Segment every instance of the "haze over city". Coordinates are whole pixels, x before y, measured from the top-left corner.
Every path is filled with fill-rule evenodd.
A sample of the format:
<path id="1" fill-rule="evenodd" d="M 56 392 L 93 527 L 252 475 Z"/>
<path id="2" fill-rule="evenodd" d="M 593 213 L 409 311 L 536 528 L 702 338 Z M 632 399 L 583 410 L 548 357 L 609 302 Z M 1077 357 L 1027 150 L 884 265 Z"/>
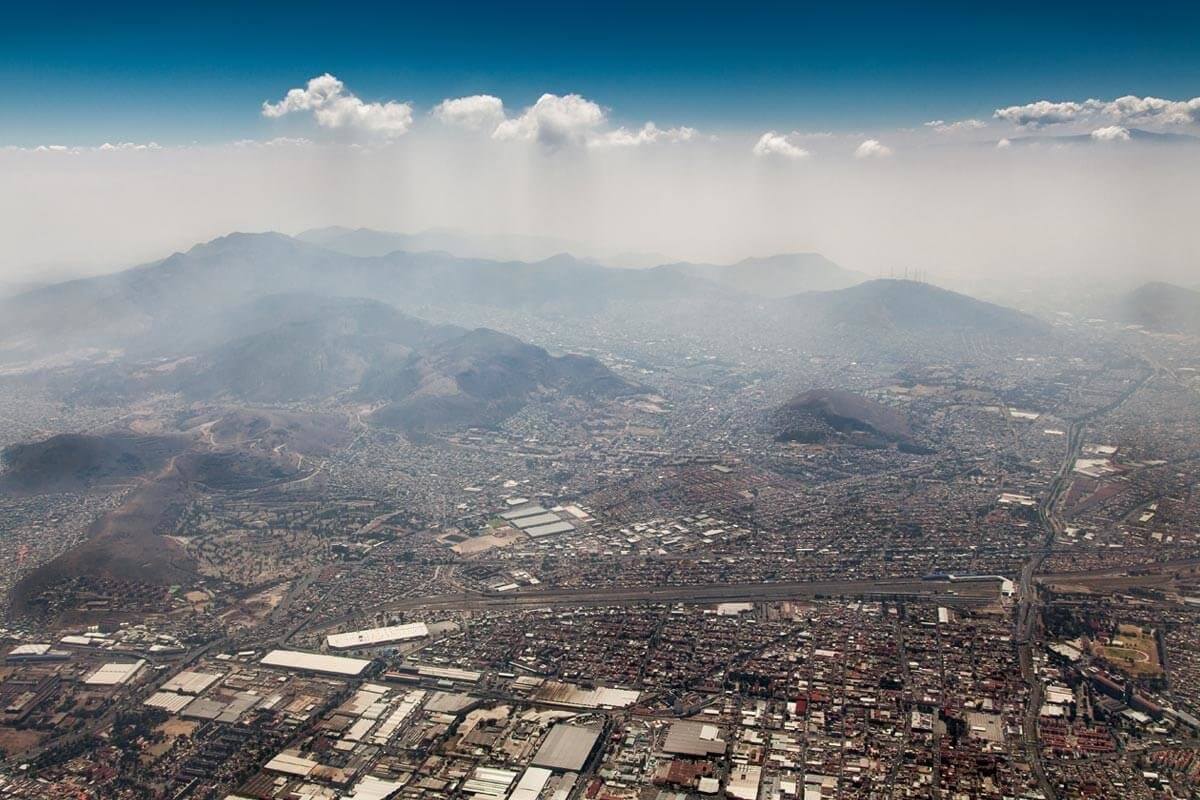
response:
<path id="1" fill-rule="evenodd" d="M 721 10 L 614 7 L 600 19 L 559 18 L 546 6 L 529 12 L 501 38 L 492 27 L 496 11 L 385 10 L 378 25 L 320 17 L 314 5 L 286 14 L 242 10 L 235 26 L 216 8 L 195 14 L 130 5 L 94 22 L 105 35 L 85 37 L 45 13 L 21 9 L 5 35 L 5 183 L 0 195 L 6 245 L 0 271 L 14 281 L 90 273 L 153 259 L 232 230 L 296 232 L 332 224 L 416 233 L 430 228 L 554 237 L 581 255 L 643 252 L 680 260 L 723 261 L 784 251 L 816 251 L 871 275 L 918 267 L 955 280 L 1003 273 L 1118 276 L 1135 268 L 1157 278 L 1183 278 L 1198 255 L 1186 221 L 1196 202 L 1199 107 L 1187 9 L 1045 11 L 1026 27 L 1016 14 L 938 7 L 914 15 L 881 5 L 864 10 L 865 25 L 849 12 L 780 6 L 756 9 L 734 19 Z"/>
<path id="2" fill-rule="evenodd" d="M 1104 797 L 1165 800 L 1200 797 L 1200 252 L 1193 226 L 1200 199 L 1200 11 L 1193 5 L 758 4 L 150 4 L 59 4 L 8 9 L 0 40 L 0 798 L 108 800 L 1047 800 Z"/>

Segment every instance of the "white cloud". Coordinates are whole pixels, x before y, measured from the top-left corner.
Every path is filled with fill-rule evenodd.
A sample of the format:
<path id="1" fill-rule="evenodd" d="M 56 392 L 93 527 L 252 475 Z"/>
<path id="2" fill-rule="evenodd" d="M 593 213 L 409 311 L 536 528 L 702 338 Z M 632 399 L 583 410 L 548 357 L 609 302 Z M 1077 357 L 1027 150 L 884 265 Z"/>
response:
<path id="1" fill-rule="evenodd" d="M 448 125 L 474 130 L 494 129 L 506 119 L 503 102 L 500 98 L 490 95 L 476 95 L 465 97 L 443 100 L 431 112 L 435 118 Z"/>
<path id="2" fill-rule="evenodd" d="M 1036 127 L 1073 122 L 1089 113 L 1084 104 L 1073 102 L 1053 102 L 1042 100 L 1020 106 L 1012 106 L 996 110 L 993 116 L 1022 127 Z"/>
<path id="3" fill-rule="evenodd" d="M 237 140 L 231 144 L 235 147 L 242 148 L 252 147 L 257 148 L 298 147 L 313 145 L 312 141 L 306 138 L 300 137 L 283 137 L 281 136 L 266 140 L 248 139 Z"/>
<path id="4" fill-rule="evenodd" d="M 943 120 L 935 120 L 924 123 L 924 126 L 930 128 L 940 134 L 955 134 L 969 132 L 982 129 L 986 127 L 987 123 L 981 120 L 971 118 L 950 123 L 948 123 Z"/>
<path id="5" fill-rule="evenodd" d="M 555 148 L 573 144 L 585 144 L 605 124 L 607 117 L 605 111 L 596 103 L 577 94 L 557 95 L 547 93 L 542 95 L 534 105 L 526 109 L 520 116 L 502 121 L 494 130 L 493 137 L 500 140 L 512 140 L 535 141 L 548 147 Z"/>
<path id="6" fill-rule="evenodd" d="M 1006 149 L 1010 148 L 1012 144 L 1010 139 L 1006 138 L 1001 138 L 996 144 L 997 149 Z"/>
<path id="7" fill-rule="evenodd" d="M 412 108 L 410 104 L 392 101 L 382 102 L 366 102 L 346 90 L 343 82 L 327 73 L 309 80 L 305 88 L 293 88 L 277 103 L 263 102 L 262 114 L 269 118 L 278 118 L 291 113 L 311 111 L 319 126 L 332 129 L 349 129 L 389 137 L 403 135 L 412 125 Z"/>
<path id="8" fill-rule="evenodd" d="M 1092 139 L 1098 141 L 1106 142 L 1129 141 L 1131 137 L 1129 130 L 1120 126 L 1109 126 L 1094 130 L 1090 134 Z"/>
<path id="9" fill-rule="evenodd" d="M 344 84 L 331 74 L 327 73 L 309 80 L 305 89 L 295 88 L 288 91 L 283 100 L 273 104 L 265 101 L 262 105 L 262 115 L 271 118 L 279 118 L 291 112 L 313 110 L 323 107 L 339 97 L 344 96 Z"/>
<path id="10" fill-rule="evenodd" d="M 1200 96 L 1184 101 L 1174 101 L 1151 97 L 1140 98 L 1130 95 L 1117 99 L 1106 105 L 1105 113 L 1121 122 L 1129 124 L 1142 124 L 1183 125 L 1200 123 Z"/>
<path id="11" fill-rule="evenodd" d="M 1096 120 L 1109 120 L 1118 125 L 1174 126 L 1200 124 L 1200 97 L 1184 100 L 1176 100 L 1128 95 L 1109 101 L 1090 99 L 1080 102 L 1073 101 L 1053 102 L 1046 100 L 998 109 L 994 112 L 994 116 L 1022 127 L 1031 128 Z"/>
<path id="12" fill-rule="evenodd" d="M 785 134 L 780 134 L 774 131 L 768 131 L 761 136 L 752 149 L 753 154 L 757 157 L 769 157 L 774 156 L 797 160 L 810 157 L 811 152 L 792 143 Z"/>
<path id="13" fill-rule="evenodd" d="M 25 147 L 12 145 L 0 147 L 0 150 L 17 153 L 65 153 L 75 155 L 92 152 L 99 153 L 126 152 L 148 152 L 161 151 L 166 149 L 155 141 L 145 143 L 125 142 L 110 143 L 106 142 L 98 146 L 53 144 Z"/>
<path id="14" fill-rule="evenodd" d="M 612 130 L 599 135 L 589 141 L 590 146 L 610 146 L 623 147 L 659 143 L 675 143 L 691 141 L 698 133 L 694 128 L 680 127 L 663 129 L 658 127 L 652 122 L 647 122 L 639 131 L 632 132 L 623 127 Z"/>
<path id="15" fill-rule="evenodd" d="M 96 149 L 102 152 L 121 151 L 135 151 L 158 150 L 162 149 L 158 143 L 152 141 L 147 143 L 123 142 L 113 143 L 105 142 Z"/>
<path id="16" fill-rule="evenodd" d="M 884 158 L 892 156 L 894 151 L 889 147 L 874 139 L 867 139 L 860 144 L 855 151 L 855 158 L 861 159 L 876 158 Z"/>
<path id="17" fill-rule="evenodd" d="M 639 129 L 632 131 L 624 127 L 610 128 L 607 111 L 598 104 L 577 94 L 557 95 L 546 93 L 517 117 L 505 118 L 498 99 L 489 104 L 494 111 L 499 111 L 499 120 L 492 132 L 492 137 L 498 140 L 535 142 L 551 149 L 570 146 L 605 147 L 629 147 L 662 143 L 675 143 L 691 141 L 699 134 L 694 128 L 687 127 L 659 128 L 654 122 L 647 122 Z M 458 101 L 443 101 L 440 109 Z M 475 100 L 478 98 L 463 98 L 460 100 Z M 473 102 L 470 106 L 484 106 Z M 437 109 L 434 116 L 440 116 Z"/>

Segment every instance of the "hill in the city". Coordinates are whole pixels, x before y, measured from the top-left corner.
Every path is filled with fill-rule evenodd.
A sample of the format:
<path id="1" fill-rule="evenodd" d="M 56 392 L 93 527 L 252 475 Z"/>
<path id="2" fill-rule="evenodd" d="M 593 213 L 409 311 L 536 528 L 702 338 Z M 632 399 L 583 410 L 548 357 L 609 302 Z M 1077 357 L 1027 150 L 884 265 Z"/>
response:
<path id="1" fill-rule="evenodd" d="M 841 328 L 871 332 L 881 338 L 897 331 L 907 333 L 962 333 L 1018 339 L 1044 336 L 1052 330 L 1048 324 L 1030 315 L 921 282 L 891 279 L 877 279 L 834 292 L 811 292 L 798 295 L 791 300 L 790 312 L 801 325 L 829 330 Z"/>
<path id="2" fill-rule="evenodd" d="M 1112 311 L 1113 316 L 1121 322 L 1138 325 L 1155 332 L 1200 335 L 1200 291 L 1164 282 L 1149 282 L 1119 298 Z"/>
<path id="3" fill-rule="evenodd" d="M 97 484 L 131 479 L 161 468 L 171 456 L 185 449 L 185 437 L 141 436 L 126 434 L 93 435 L 78 433 L 64 433 L 36 441 L 10 445 L 0 453 L 0 491 L 19 493 L 44 493 L 82 490 Z"/>
<path id="4" fill-rule="evenodd" d="M 400 364 L 381 366 L 365 376 L 359 393 L 365 398 L 385 402 L 371 417 L 378 424 L 417 431 L 475 426 L 488 427 L 496 425 L 536 399 L 570 397 L 595 402 L 635 393 L 637 389 L 593 358 L 575 355 L 552 356 L 545 350 L 508 335 L 485 329 L 478 329 L 410 356 Z"/>
<path id="5" fill-rule="evenodd" d="M 912 441 L 913 433 L 904 413 L 852 392 L 829 389 L 815 389 L 801 393 L 770 413 L 770 425 L 777 441 L 819 444 L 842 440 L 865 444 L 879 445 Z"/>

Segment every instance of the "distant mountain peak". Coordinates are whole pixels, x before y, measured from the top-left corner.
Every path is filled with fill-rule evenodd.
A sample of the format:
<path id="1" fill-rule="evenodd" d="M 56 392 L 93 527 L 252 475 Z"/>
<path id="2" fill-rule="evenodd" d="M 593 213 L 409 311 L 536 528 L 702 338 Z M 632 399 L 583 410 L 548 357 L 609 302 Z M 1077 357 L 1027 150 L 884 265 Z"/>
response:
<path id="1" fill-rule="evenodd" d="M 1200 335 L 1200 291 L 1162 281 L 1150 281 L 1117 299 L 1109 313 L 1112 317 L 1122 322 L 1140 326 L 1155 332 Z"/>
<path id="2" fill-rule="evenodd" d="M 871 280 L 845 289 L 829 292 L 812 292 L 798 295 L 793 299 L 794 308 L 802 311 L 809 324 L 870 330 L 885 335 L 890 329 L 913 332 L 958 331 L 1027 338 L 1047 334 L 1051 328 L 1048 324 L 1022 312 L 983 301 L 927 283 L 904 279 L 884 278 Z"/>
<path id="3" fill-rule="evenodd" d="M 695 278 L 719 284 L 735 290 L 766 297 L 778 298 L 810 291 L 820 291 L 846 288 L 866 280 L 867 276 L 841 267 L 818 253 L 782 253 L 773 255 L 749 257 L 732 264 L 707 264 L 684 262 L 666 265 L 665 268 Z"/>

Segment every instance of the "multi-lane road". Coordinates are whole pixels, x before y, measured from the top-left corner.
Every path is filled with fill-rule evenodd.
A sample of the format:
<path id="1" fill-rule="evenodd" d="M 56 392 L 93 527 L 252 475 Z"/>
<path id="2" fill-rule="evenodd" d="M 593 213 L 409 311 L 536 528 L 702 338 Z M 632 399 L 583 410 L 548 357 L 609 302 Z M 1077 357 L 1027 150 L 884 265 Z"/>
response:
<path id="1" fill-rule="evenodd" d="M 704 603 L 778 601 L 822 597 L 901 598 L 933 600 L 946 604 L 977 604 L 993 602 L 999 598 L 999 581 L 995 579 L 956 581 L 930 581 L 908 578 L 897 579 L 802 582 L 727 583 L 699 585 L 530 590 L 501 593 L 461 593 L 411 598 L 372 608 L 374 612 L 437 608 L 463 610 L 557 606 L 608 605 L 633 605 L 645 603 Z M 324 621 L 321 630 L 349 623 L 361 618 L 361 614 L 351 613 Z"/>

